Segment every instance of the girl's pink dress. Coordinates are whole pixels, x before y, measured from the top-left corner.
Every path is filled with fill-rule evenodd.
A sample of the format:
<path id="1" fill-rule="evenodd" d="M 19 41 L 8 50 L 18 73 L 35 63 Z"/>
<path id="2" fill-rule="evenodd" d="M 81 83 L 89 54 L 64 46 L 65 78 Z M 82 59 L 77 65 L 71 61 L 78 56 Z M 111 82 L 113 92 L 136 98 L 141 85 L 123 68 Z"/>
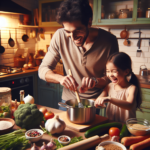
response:
<path id="1" fill-rule="evenodd" d="M 109 119 L 115 121 L 119 122 L 123 122 L 125 123 L 127 119 L 132 118 L 136 118 L 136 101 L 134 101 L 134 104 L 132 109 L 130 110 L 126 110 L 117 106 L 113 104 L 108 102 L 106 110 L 106 114 Z M 110 96 L 110 97 L 122 100 L 127 100 L 127 99 L 131 85 L 127 88 L 119 90 L 115 90 L 115 87 L 113 83 L 110 83 L 108 86 L 108 96 Z"/>

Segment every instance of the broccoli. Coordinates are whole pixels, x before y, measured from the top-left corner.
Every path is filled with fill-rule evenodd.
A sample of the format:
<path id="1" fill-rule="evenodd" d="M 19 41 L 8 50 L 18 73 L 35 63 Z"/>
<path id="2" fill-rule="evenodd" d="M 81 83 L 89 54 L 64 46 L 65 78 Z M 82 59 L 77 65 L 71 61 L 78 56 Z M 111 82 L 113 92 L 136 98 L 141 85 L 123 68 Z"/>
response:
<path id="1" fill-rule="evenodd" d="M 27 103 L 25 104 L 23 104 L 19 105 L 18 109 L 14 112 L 14 114 L 16 125 L 20 126 L 22 128 L 29 129 L 39 126 L 43 120 L 43 113 L 39 111 L 36 105 L 37 104 L 33 104 Z"/>

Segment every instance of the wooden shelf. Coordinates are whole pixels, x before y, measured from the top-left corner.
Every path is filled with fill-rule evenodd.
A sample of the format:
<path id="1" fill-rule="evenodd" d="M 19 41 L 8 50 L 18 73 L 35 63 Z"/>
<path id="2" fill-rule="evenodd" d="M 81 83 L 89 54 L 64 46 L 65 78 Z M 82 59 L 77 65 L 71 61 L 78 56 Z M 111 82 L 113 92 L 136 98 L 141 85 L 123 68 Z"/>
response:
<path id="1" fill-rule="evenodd" d="M 19 25 L 19 27 L 26 28 L 39 28 L 39 26 L 29 25 Z"/>

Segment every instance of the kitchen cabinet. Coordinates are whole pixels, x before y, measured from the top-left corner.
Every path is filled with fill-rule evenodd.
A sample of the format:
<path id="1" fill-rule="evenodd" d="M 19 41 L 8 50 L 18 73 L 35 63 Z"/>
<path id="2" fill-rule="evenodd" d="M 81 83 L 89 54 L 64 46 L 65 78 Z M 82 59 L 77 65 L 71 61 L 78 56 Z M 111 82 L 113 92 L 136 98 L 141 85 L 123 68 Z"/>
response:
<path id="1" fill-rule="evenodd" d="M 150 89 L 145 88 L 141 88 L 142 92 L 142 102 L 141 106 L 142 112 L 139 110 L 136 111 L 137 118 L 142 118 L 146 119 L 150 121 Z"/>
<path id="2" fill-rule="evenodd" d="M 59 102 L 61 101 L 62 90 L 62 86 L 59 84 L 49 83 L 45 81 L 38 78 L 38 104 L 41 105 L 54 108 L 58 109 L 59 108 L 58 103 Z"/>
<path id="3" fill-rule="evenodd" d="M 56 22 L 56 16 L 58 8 L 60 4 L 63 0 L 39 0 L 39 26 L 44 27 L 61 27 L 61 25 Z M 93 0 L 89 0 L 90 6 L 92 7 L 93 11 L 96 11 L 93 13 L 96 14 L 97 7 L 96 5 L 97 1 Z M 94 14 L 93 21 L 93 23 L 96 22 L 96 19 Z"/>
<path id="4" fill-rule="evenodd" d="M 149 6 L 150 8 L 150 0 L 93 0 L 93 25 L 99 25 L 103 26 L 114 25 L 137 25 L 150 24 L 150 18 L 146 18 L 146 10 Z"/>
<path id="5" fill-rule="evenodd" d="M 63 0 L 39 0 L 39 26 L 44 27 L 58 26 L 62 26 L 56 22 L 56 17 L 57 11 L 59 6 L 62 1 Z"/>

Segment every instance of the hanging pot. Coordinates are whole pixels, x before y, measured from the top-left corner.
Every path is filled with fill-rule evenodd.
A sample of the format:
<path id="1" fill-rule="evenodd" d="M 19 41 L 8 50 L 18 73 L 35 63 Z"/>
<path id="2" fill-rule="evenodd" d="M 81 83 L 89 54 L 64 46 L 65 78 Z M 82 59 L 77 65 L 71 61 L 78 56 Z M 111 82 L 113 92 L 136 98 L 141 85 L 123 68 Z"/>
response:
<path id="1" fill-rule="evenodd" d="M 8 41 L 8 44 L 12 47 L 14 47 L 15 43 L 13 39 L 11 38 L 11 34 L 9 29 L 9 31 L 10 37 Z"/>
<path id="2" fill-rule="evenodd" d="M 121 38 L 126 39 L 128 36 L 128 31 L 126 30 L 126 26 L 125 29 L 121 31 L 120 36 Z"/>
<path id="3" fill-rule="evenodd" d="M 1 47 L 1 29 L 0 32 L 0 53 L 4 53 L 5 49 L 2 45 Z"/>
<path id="4" fill-rule="evenodd" d="M 22 38 L 23 41 L 26 42 L 29 40 L 29 35 L 28 37 L 27 32 L 26 30 L 26 34 L 23 35 Z"/>

